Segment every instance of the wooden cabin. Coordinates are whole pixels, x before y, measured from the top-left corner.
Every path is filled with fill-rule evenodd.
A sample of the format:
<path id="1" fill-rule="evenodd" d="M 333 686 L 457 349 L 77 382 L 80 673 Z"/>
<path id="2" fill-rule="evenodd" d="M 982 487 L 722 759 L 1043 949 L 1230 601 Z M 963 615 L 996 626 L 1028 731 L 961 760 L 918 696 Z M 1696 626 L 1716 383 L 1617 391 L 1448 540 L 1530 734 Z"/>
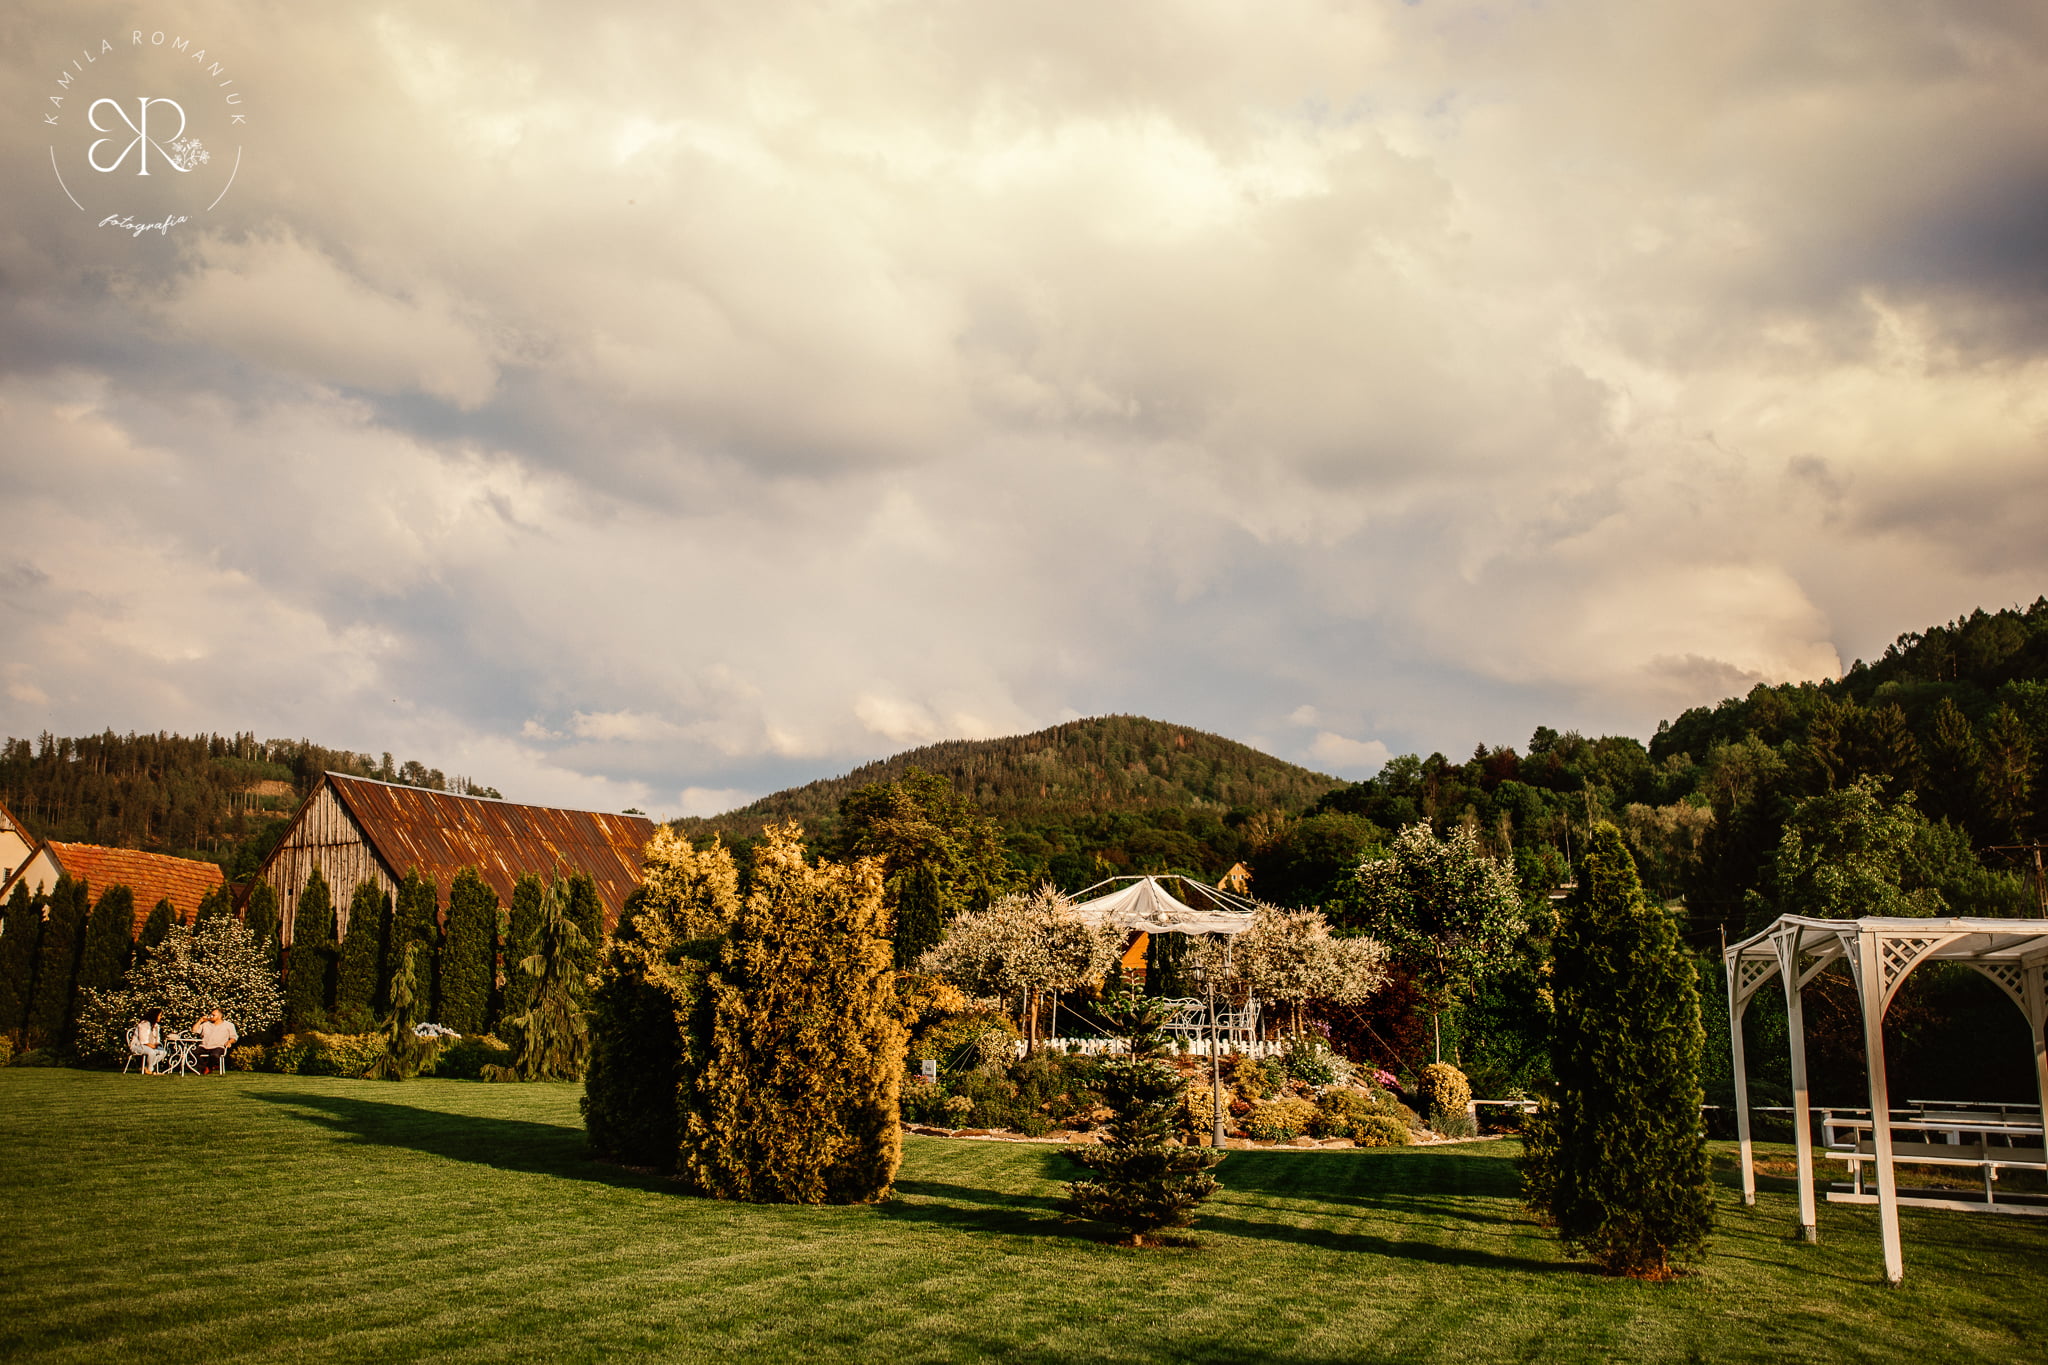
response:
<path id="1" fill-rule="evenodd" d="M 594 881 L 603 906 L 607 933 L 616 923 L 626 898 L 639 884 L 644 849 L 656 829 L 647 817 L 541 807 L 395 784 L 328 772 L 304 802 L 259 874 L 278 894 L 285 943 L 289 944 L 297 900 L 315 868 L 329 884 L 341 933 L 346 933 L 349 905 L 357 885 L 367 879 L 392 896 L 408 870 L 433 879 L 444 911 L 453 879 L 463 867 L 473 867 L 506 905 L 521 875 L 586 874 Z"/>

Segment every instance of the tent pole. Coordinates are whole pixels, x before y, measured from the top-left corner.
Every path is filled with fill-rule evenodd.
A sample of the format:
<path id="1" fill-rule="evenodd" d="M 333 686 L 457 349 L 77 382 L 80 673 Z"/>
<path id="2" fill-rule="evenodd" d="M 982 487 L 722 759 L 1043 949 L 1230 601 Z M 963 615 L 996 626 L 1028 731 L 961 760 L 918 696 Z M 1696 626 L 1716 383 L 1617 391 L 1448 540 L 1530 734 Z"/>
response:
<path id="1" fill-rule="evenodd" d="M 1864 1027 L 1872 1127 L 1874 1165 L 1877 1173 L 1880 1223 L 1887 1283 L 1897 1285 L 1903 1281 L 1903 1264 L 1889 1114 L 1889 1100 L 1882 1029 L 1885 998 L 1882 952 L 1876 931 L 1865 928 L 1857 935 L 1860 967 L 1857 981 Z"/>
<path id="2" fill-rule="evenodd" d="M 1737 998 L 1737 985 L 1740 974 L 1740 960 L 1738 956 L 1726 959 L 1729 1002 L 1730 1039 L 1743 1199 L 1745 1205 L 1755 1205 L 1755 1178 L 1742 1020 L 1748 1001 Z"/>
<path id="3" fill-rule="evenodd" d="M 1212 971 L 1208 994 L 1211 1051 L 1213 1124 L 1212 1145 L 1217 1150 L 1223 1149 L 1226 1135 L 1220 1084 L 1220 1043 L 1216 1005 L 1215 984 Z"/>

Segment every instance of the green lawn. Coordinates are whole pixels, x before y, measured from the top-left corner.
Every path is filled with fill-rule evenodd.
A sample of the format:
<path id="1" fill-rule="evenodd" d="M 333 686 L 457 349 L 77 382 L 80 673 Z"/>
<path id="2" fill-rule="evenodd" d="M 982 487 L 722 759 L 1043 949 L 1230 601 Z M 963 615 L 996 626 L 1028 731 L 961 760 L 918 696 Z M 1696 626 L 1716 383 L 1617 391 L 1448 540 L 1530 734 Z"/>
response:
<path id="1" fill-rule="evenodd" d="M 582 1158 L 575 1088 L 426 1081 L 398 1084 L 244 1074 L 202 1080 L 15 1068 L 0 1072 L 1 1359 L 225 1362 L 242 1359 L 592 1359 L 629 1352 L 685 1359 L 1485 1361 L 1687 1359 L 2010 1361 L 2048 1357 L 2048 1220 L 1936 1213 L 1906 1215 L 1907 1285 L 1884 1289 L 1873 1212 L 1822 1205 L 1822 1246 L 1790 1240 L 1791 1193 L 1773 1181 L 1751 1211 L 1724 1184 L 1720 1229 L 1702 1273 L 1663 1287 L 1607 1280 L 1566 1261 L 1520 1211 L 1508 1143 L 1419 1151 L 1231 1154 L 1192 1247 L 1136 1252 L 1102 1245 L 1058 1214 L 1060 1164 L 1049 1147 L 911 1138 L 896 1200 L 872 1209 L 720 1205 Z"/>

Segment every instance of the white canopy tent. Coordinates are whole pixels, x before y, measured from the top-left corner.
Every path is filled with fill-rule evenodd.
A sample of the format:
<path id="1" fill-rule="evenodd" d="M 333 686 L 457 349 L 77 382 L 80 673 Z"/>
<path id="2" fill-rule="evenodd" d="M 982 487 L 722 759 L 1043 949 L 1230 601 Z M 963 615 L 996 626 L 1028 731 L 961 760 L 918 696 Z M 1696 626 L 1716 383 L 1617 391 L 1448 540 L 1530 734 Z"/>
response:
<path id="1" fill-rule="evenodd" d="M 1727 948 L 1724 957 L 1729 995 L 1731 1040 L 1744 1201 L 1756 1202 L 1742 1021 L 1750 999 L 1775 977 L 1784 988 L 1787 1004 L 1801 1233 L 1809 1241 L 1817 1239 L 1810 1113 L 1802 1003 L 1803 988 L 1834 962 L 1846 961 L 1856 986 L 1862 1011 L 1868 1077 L 1871 1157 L 1877 1173 L 1879 1211 L 1887 1280 L 1898 1284 L 1903 1276 L 1891 1111 L 1885 1068 L 1882 1023 L 1888 1007 L 1908 975 L 1925 961 L 1962 961 L 1995 982 L 2023 1012 L 2030 1033 L 2038 1095 L 2048 1102 L 2048 985 L 2048 921 L 1962 917 L 1938 919 L 1870 917 L 1847 921 L 1784 916 L 1760 933 Z M 2028 1132 L 2038 1144 L 2039 1124 Z"/>
<path id="2" fill-rule="evenodd" d="M 1246 898 L 1187 879 L 1174 878 L 1206 904 L 1200 908 L 1169 893 L 1159 876 L 1115 877 L 1078 893 L 1081 898 L 1109 887 L 1115 888 L 1089 899 L 1080 899 L 1072 909 L 1086 922 L 1152 934 L 1171 933 L 1233 936 L 1250 928 L 1254 918 L 1254 905 Z"/>
<path id="3" fill-rule="evenodd" d="M 1228 939 L 1253 927 L 1256 906 L 1246 897 L 1182 877 L 1172 878 L 1204 906 L 1195 906 L 1167 891 L 1159 876 L 1116 877 L 1083 890 L 1073 911 L 1089 923 L 1149 934 L 1222 935 Z M 1207 1009 L 1212 1082 L 1213 1146 L 1222 1147 L 1226 1138 L 1220 1076 L 1220 1024 L 1212 987 Z M 1247 1028 L 1256 1016 L 1246 1012 Z"/>

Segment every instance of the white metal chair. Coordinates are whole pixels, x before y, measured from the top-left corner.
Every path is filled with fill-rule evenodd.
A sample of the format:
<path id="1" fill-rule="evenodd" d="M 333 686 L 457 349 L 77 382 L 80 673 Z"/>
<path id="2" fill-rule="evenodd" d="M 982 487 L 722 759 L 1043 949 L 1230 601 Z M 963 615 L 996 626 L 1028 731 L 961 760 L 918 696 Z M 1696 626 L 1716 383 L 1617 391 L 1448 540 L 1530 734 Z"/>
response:
<path id="1" fill-rule="evenodd" d="M 1259 1026 L 1260 1006 L 1258 1000 L 1251 1000 L 1243 1010 L 1222 1012 L 1218 1020 L 1220 1029 L 1229 1041 L 1249 1044 L 1256 1041 Z"/>
<path id="2" fill-rule="evenodd" d="M 128 1049 L 128 1055 L 122 1067 L 122 1074 L 127 1074 L 130 1065 L 139 1059 L 143 1061 L 145 1073 L 150 1074 L 151 1053 L 160 1062 L 169 1056 L 167 1050 L 160 1047 L 151 1048 L 141 1042 L 139 1037 L 142 1024 L 138 1022 L 130 1027 L 124 1036 Z"/>
<path id="3" fill-rule="evenodd" d="M 1159 1002 L 1169 1010 L 1160 1030 L 1170 1036 L 1192 1039 L 1199 1038 L 1207 1027 L 1206 1008 L 1202 1000 L 1191 998 L 1166 999 Z"/>

